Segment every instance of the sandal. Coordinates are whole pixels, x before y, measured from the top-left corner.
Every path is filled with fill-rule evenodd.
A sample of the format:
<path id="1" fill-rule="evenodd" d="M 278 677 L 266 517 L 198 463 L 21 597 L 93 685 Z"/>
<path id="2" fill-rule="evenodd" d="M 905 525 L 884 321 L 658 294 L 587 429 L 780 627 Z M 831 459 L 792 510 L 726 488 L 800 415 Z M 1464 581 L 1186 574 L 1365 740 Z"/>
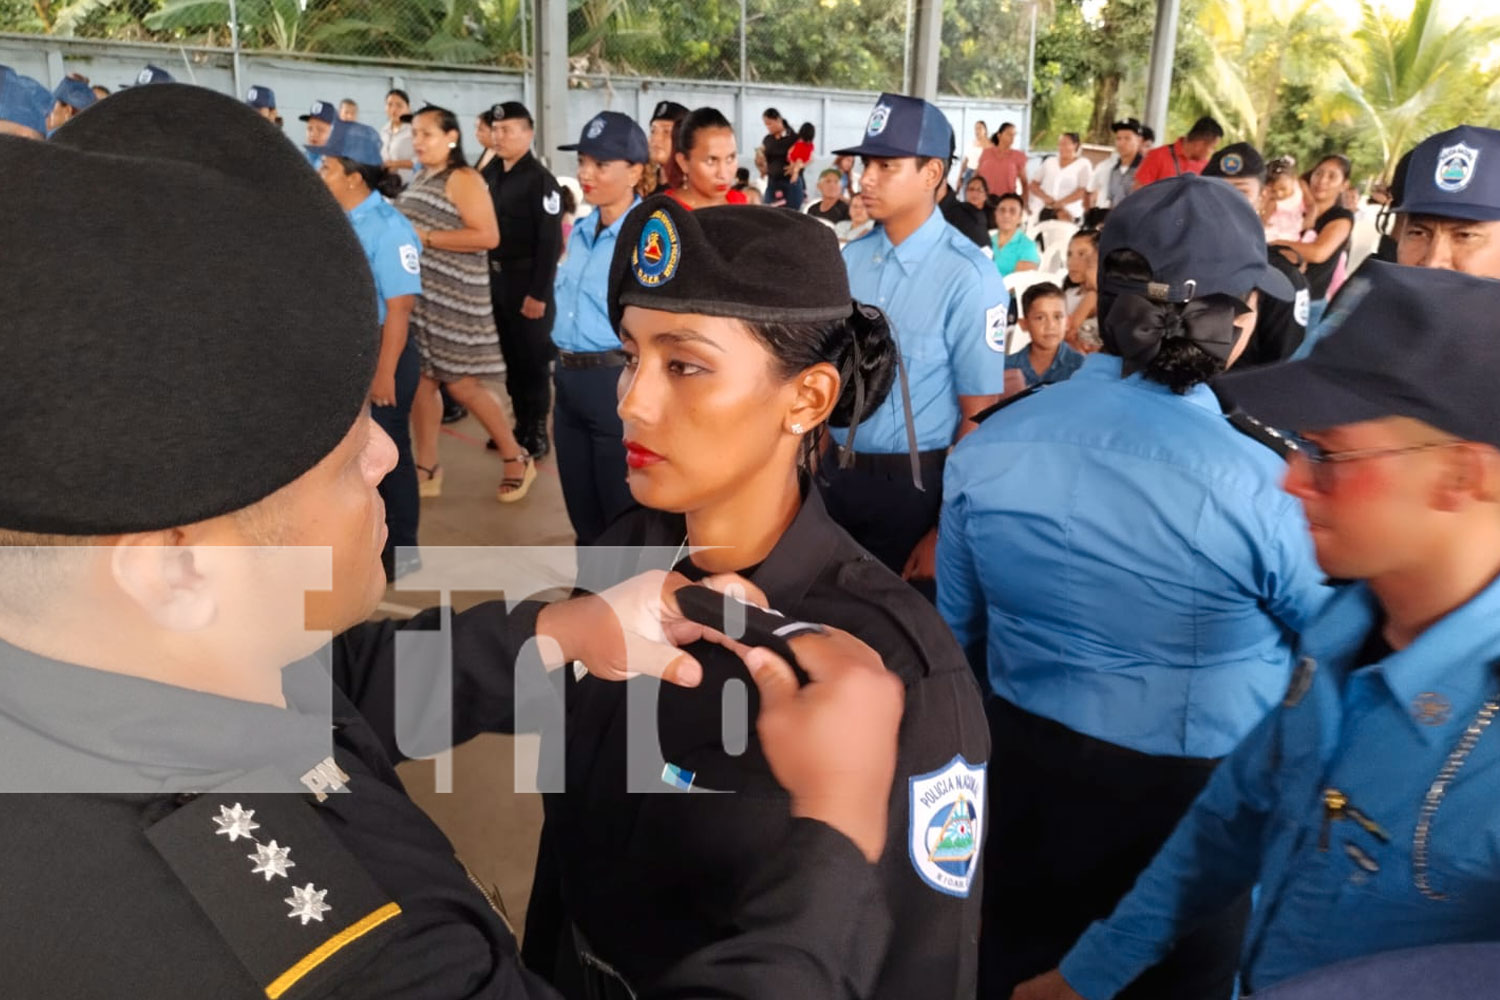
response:
<path id="1" fill-rule="evenodd" d="M 508 464 L 519 462 L 524 463 L 524 473 L 519 477 L 507 477 L 503 479 L 497 491 L 497 500 L 502 503 L 512 503 L 520 501 L 526 496 L 537 477 L 536 465 L 529 453 L 523 452 L 503 460 Z"/>
<path id="2" fill-rule="evenodd" d="M 419 476 L 418 485 L 418 493 L 420 498 L 433 498 L 440 497 L 442 492 L 443 478 L 442 468 L 439 463 L 430 468 L 419 465 L 415 466 L 419 473 L 426 473 L 426 479 Z"/>

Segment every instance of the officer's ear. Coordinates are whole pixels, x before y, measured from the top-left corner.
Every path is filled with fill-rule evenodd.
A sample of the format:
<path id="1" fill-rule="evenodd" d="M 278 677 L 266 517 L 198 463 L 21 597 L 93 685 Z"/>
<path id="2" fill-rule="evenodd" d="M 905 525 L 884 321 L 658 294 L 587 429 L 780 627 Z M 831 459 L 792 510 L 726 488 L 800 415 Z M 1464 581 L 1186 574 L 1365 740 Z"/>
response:
<path id="1" fill-rule="evenodd" d="M 188 541 L 189 529 L 169 529 L 163 531 L 129 534 L 118 539 L 111 554 L 110 569 L 113 580 L 150 620 L 165 631 L 192 632 L 208 627 L 218 616 L 218 603 L 198 562 L 202 554 Z"/>
<path id="2" fill-rule="evenodd" d="M 1457 512 L 1476 500 L 1490 504 L 1500 503 L 1500 453 L 1490 446 L 1471 442 L 1462 442 L 1441 451 L 1442 473 L 1435 487 L 1431 503 L 1434 509 L 1445 512 Z"/>
<path id="3" fill-rule="evenodd" d="M 784 416 L 784 425 L 789 430 L 794 427 L 801 427 L 801 431 L 790 431 L 795 434 L 810 431 L 826 421 L 838 401 L 841 385 L 837 369 L 830 363 L 820 362 L 802 371 L 794 380 L 796 390 L 792 405 Z"/>

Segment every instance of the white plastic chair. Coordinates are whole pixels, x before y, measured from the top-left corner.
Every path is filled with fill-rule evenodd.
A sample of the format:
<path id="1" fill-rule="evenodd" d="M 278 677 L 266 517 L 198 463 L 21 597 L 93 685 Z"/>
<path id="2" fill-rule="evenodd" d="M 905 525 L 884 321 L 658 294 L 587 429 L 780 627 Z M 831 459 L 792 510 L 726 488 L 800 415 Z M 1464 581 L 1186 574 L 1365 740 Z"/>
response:
<path id="1" fill-rule="evenodd" d="M 1065 269 L 1067 248 L 1072 237 L 1080 228 L 1076 223 L 1057 220 L 1050 220 L 1039 224 L 1028 234 L 1040 244 L 1043 260 L 1041 270 L 1054 271 L 1061 268 Z"/>

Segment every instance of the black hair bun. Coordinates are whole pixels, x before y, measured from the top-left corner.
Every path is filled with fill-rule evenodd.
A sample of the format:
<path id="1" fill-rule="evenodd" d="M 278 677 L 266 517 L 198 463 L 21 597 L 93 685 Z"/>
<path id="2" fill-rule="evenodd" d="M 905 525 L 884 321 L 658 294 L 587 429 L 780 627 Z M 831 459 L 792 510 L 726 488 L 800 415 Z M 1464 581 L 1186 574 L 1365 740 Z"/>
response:
<path id="1" fill-rule="evenodd" d="M 836 427 L 849 427 L 863 422 L 887 399 L 896 377 L 898 362 L 897 347 L 888 319 L 882 311 L 872 306 L 856 303 L 847 324 L 850 336 L 838 362 L 841 381 L 841 393 L 829 417 L 829 424 Z"/>

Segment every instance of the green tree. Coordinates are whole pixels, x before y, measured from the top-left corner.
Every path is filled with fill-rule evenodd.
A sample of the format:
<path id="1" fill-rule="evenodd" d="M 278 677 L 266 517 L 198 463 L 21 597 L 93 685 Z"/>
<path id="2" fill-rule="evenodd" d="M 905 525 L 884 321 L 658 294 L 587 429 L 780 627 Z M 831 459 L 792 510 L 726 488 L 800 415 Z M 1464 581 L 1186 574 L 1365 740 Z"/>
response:
<path id="1" fill-rule="evenodd" d="M 1500 19 L 1466 16 L 1456 20 L 1445 19 L 1438 0 L 1417 0 L 1408 18 L 1394 18 L 1363 0 L 1361 21 L 1350 46 L 1339 57 L 1343 106 L 1356 109 L 1364 122 L 1374 130 L 1379 142 L 1382 179 L 1388 178 L 1398 158 L 1423 137 L 1484 110 L 1486 98 L 1492 98 L 1497 71 L 1480 69 L 1491 47 L 1500 41 Z M 1331 115 L 1339 110 L 1337 102 L 1329 108 Z"/>
<path id="2" fill-rule="evenodd" d="M 1033 0 L 946 0 L 939 70 L 939 89 L 941 93 L 990 97 L 1016 97 L 1025 95 L 1027 77 L 1028 41 Z M 1047 22 L 1038 10 L 1039 29 Z"/>

